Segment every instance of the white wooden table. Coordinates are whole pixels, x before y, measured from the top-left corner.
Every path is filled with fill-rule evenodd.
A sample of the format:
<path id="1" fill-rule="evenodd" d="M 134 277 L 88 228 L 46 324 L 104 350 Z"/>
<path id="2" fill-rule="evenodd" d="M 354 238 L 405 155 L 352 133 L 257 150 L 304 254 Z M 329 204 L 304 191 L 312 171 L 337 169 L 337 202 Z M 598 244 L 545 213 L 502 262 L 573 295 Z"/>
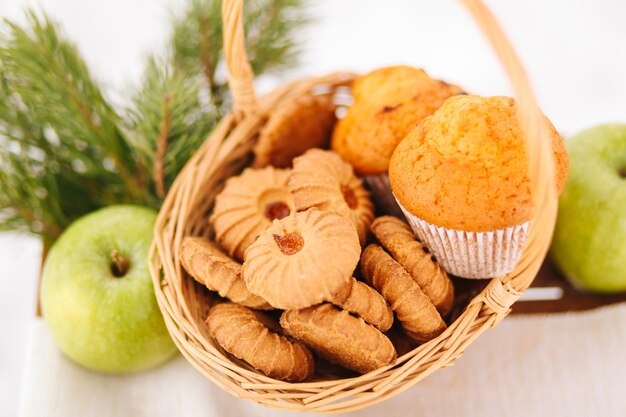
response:
<path id="1" fill-rule="evenodd" d="M 484 336 L 454 368 L 440 372 L 397 399 L 374 408 L 371 415 L 393 416 L 409 409 L 413 415 L 454 415 L 454 403 L 465 404 L 465 415 L 477 415 L 480 409 L 494 415 L 612 415 L 626 415 L 623 399 L 624 367 L 622 356 L 626 343 L 618 319 L 624 324 L 623 309 L 616 308 L 591 317 L 587 328 L 514 317 Z M 55 401 L 67 401 L 64 416 L 114 415 L 106 407 L 134 406 L 116 415 L 268 415 L 268 411 L 228 398 L 190 369 L 181 359 L 153 373 L 118 379 L 92 375 L 64 362 L 50 344 L 44 326 L 33 319 L 35 284 L 39 268 L 39 245 L 32 239 L 6 234 L 0 236 L 0 402 L 0 416 L 17 416 L 20 394 L 28 412 L 45 403 L 44 392 L 67 395 Z M 509 89 L 494 58 L 466 14 L 453 0 L 431 1 L 326 0 L 313 2 L 312 12 L 319 20 L 302 35 L 304 55 L 301 66 L 288 77 L 347 69 L 362 71 L 381 65 L 403 63 L 422 66 L 435 75 L 482 94 L 509 94 Z M 566 134 L 597 123 L 626 120 L 626 52 L 625 2 L 618 0 L 490 0 L 490 4 L 510 34 L 528 68 L 546 114 Z M 167 37 L 167 9 L 175 9 L 184 0 L 110 0 L 106 2 L 75 0 L 0 0 L 0 18 L 21 16 L 19 11 L 26 5 L 40 4 L 65 25 L 66 32 L 77 41 L 96 77 L 108 87 L 109 95 L 119 101 L 130 82 L 140 79 L 142 61 L 149 49 L 157 50 Z M 72 400 L 80 395 L 83 401 L 101 405 L 99 413 L 71 411 Z M 172 389 L 177 402 L 166 406 L 163 397 L 147 391 L 165 383 Z M 517 333 L 527 348 L 522 358 L 508 355 Z M 127 396 L 113 400 L 105 394 L 118 385 L 128 387 Z M 549 356 L 553 346 L 562 355 L 571 351 L 575 360 L 564 364 L 560 355 Z M 258 87 L 265 91 L 277 82 L 277 78 L 261 80 Z M 543 326 L 553 335 L 545 338 L 533 337 Z M 466 373 L 475 370 L 484 382 L 477 384 Z M 542 369 L 541 379 L 535 379 L 528 369 Z M 61 392 L 71 381 L 79 392 Z M 32 366 L 26 380 L 27 359 Z M 68 377 L 60 380 L 54 369 Z M 40 385 L 52 379 L 56 384 Z"/>
<path id="2" fill-rule="evenodd" d="M 513 316 L 479 338 L 456 363 L 454 367 L 439 371 L 399 396 L 360 412 L 347 414 L 352 417 L 360 415 L 371 417 L 432 416 L 478 416 L 543 417 L 568 416 L 606 417 L 626 415 L 626 397 L 624 391 L 626 327 L 618 324 L 626 322 L 626 303 L 596 310 L 592 313 L 527 317 Z M 235 399 L 205 379 L 180 356 L 166 365 L 146 373 L 117 377 L 92 373 L 71 363 L 59 353 L 50 339 L 44 322 L 38 322 L 33 326 L 28 370 L 25 376 L 28 386 L 24 387 L 21 417 L 99 417 L 122 416 L 144 417 L 255 416 L 280 417 L 302 415 L 297 413 L 279 412 L 256 405 L 249 401 Z"/>

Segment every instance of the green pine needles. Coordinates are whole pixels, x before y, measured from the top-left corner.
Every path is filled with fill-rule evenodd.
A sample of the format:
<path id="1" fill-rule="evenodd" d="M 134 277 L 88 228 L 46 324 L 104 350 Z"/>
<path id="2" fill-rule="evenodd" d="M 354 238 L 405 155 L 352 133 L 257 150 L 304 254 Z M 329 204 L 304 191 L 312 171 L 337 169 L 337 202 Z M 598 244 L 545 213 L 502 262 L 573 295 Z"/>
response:
<path id="1" fill-rule="evenodd" d="M 217 0 L 189 0 L 186 11 L 175 19 L 171 42 L 162 54 L 148 58 L 142 82 L 132 94 L 128 107 L 118 109 L 108 101 L 105 93 L 93 79 L 78 51 L 49 18 L 29 11 L 26 28 L 5 20 L 0 32 L 0 230 L 15 230 L 39 235 L 48 246 L 77 217 L 104 206 L 119 203 L 132 203 L 158 208 L 180 169 L 228 109 L 230 101 L 222 52 L 221 2 Z M 294 63 L 298 53 L 294 38 L 294 32 L 307 22 L 303 0 L 251 0 L 246 2 L 244 16 L 248 52 L 256 75 L 283 69 Z"/>

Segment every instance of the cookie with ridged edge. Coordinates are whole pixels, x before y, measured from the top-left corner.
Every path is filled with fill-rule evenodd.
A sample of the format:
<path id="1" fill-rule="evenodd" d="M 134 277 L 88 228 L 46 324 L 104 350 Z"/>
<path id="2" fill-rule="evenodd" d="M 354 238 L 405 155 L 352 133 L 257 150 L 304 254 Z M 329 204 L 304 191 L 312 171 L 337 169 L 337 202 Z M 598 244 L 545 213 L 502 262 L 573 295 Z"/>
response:
<path id="1" fill-rule="evenodd" d="M 280 220 L 275 220 L 272 225 L 261 233 L 256 241 L 247 249 L 243 266 L 243 276 L 249 290 L 266 300 L 274 307 L 282 309 L 296 309 L 303 308 L 332 299 L 351 280 L 353 271 L 358 263 L 361 249 L 356 231 L 350 220 L 332 212 L 312 209 L 302 212 L 297 212 Z"/>
<path id="2" fill-rule="evenodd" d="M 419 286 L 423 293 L 428 296 L 442 316 L 446 317 L 452 309 L 454 300 L 454 286 L 447 274 L 426 250 L 422 244 L 418 241 L 410 227 L 404 222 L 394 216 L 382 216 L 375 219 L 370 228 L 373 234 L 381 245 L 388 251 L 395 260 L 403 266 Z"/>
<path id="3" fill-rule="evenodd" d="M 373 325 L 383 332 L 387 331 L 393 323 L 393 312 L 382 295 L 373 288 L 364 283 L 352 278 L 350 283 L 341 290 L 329 301 L 333 304 L 357 316 L 362 318 L 368 323 Z"/>
<path id="4" fill-rule="evenodd" d="M 290 171 L 271 167 L 259 169 L 247 168 L 242 174 L 228 179 L 223 190 L 216 196 L 215 206 L 209 220 L 215 231 L 216 239 L 229 255 L 243 262 L 246 248 L 255 240 L 259 233 L 269 227 L 274 219 L 280 219 L 290 214 L 294 209 L 293 198 L 287 188 L 287 181 Z"/>
<path id="5" fill-rule="evenodd" d="M 330 137 L 335 121 L 335 110 L 331 93 L 321 95 L 308 95 L 300 97 L 288 104 L 271 113 L 270 117 L 266 124 L 261 131 L 253 150 L 255 157 L 253 163 L 253 167 L 263 167 L 269 165 L 281 168 L 290 167 L 292 163 L 293 158 L 300 155 L 310 148 L 328 148 Z"/>
<path id="6" fill-rule="evenodd" d="M 179 253 L 179 258 L 184 269 L 197 281 L 206 286 L 209 290 L 217 292 L 220 296 L 242 305 L 253 308 L 266 310 L 274 308 L 260 297 L 252 293 L 248 290 L 241 274 L 242 266 L 223 252 L 217 245 L 203 238 L 197 237 L 185 237 L 182 242 Z"/>
<path id="7" fill-rule="evenodd" d="M 390 158 L 396 146 L 414 126 L 426 117 L 434 113 L 449 97 L 463 93 L 459 87 L 431 78 L 424 70 L 407 66 L 392 66 L 378 69 L 357 78 L 353 84 L 352 90 L 355 104 L 348 108 L 346 115 L 336 123 L 331 142 L 331 148 L 354 166 L 356 172 L 362 175 L 375 175 L 387 172 Z"/>
<path id="8" fill-rule="evenodd" d="M 419 286 L 407 271 L 379 246 L 371 243 L 363 252 L 361 260 L 361 266 L 365 281 L 379 291 L 391 305 L 391 307 L 395 313 L 400 324 L 407 334 L 419 342 L 426 342 L 436 337 L 444 331 L 447 327 L 434 305 L 430 300 L 421 290 Z"/>
<path id="9" fill-rule="evenodd" d="M 222 348 L 234 356 L 246 362 L 266 375 L 274 378 L 293 381 L 304 381 L 314 373 L 314 360 L 310 351 L 302 344 L 279 334 L 280 328 L 276 322 L 268 316 L 262 313 L 234 303 L 229 302 L 216 305 L 210 309 L 206 321 L 209 333 Z"/>
<path id="10" fill-rule="evenodd" d="M 391 342 L 386 336 L 373 326 L 367 323 L 363 319 L 352 316 L 346 310 L 341 310 L 331 304 L 326 303 L 300 310 L 285 311 L 280 318 L 280 324 L 285 333 L 301 341 L 319 355 L 346 368 L 362 373 L 366 373 L 375 370 L 392 362 L 396 357 L 396 352 Z"/>
<path id="11" fill-rule="evenodd" d="M 331 211 L 350 219 L 357 230 L 361 244 L 365 244 L 369 226 L 374 216 L 374 208 L 369 193 L 364 187 L 361 179 L 356 176 L 351 165 L 343 160 L 335 152 L 316 149 L 311 149 L 293 161 L 293 169 L 288 180 L 288 188 L 294 198 L 295 210 L 300 211 L 315 207 L 321 210 Z"/>

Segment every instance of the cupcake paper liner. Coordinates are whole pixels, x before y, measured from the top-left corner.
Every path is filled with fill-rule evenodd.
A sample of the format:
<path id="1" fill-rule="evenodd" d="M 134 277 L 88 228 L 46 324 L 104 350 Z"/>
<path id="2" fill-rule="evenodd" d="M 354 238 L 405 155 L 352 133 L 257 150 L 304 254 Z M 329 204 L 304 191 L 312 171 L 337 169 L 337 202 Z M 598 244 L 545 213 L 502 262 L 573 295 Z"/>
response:
<path id="1" fill-rule="evenodd" d="M 375 175 L 368 175 L 362 177 L 369 188 L 375 203 L 380 212 L 402 218 L 404 217 L 403 211 L 402 211 L 391 190 L 388 174 L 386 173 Z"/>
<path id="2" fill-rule="evenodd" d="M 529 222 L 514 226 L 492 231 L 480 232 L 470 232 L 446 228 L 434 225 L 410 213 L 398 202 L 416 236 L 430 251 L 445 270 L 452 275 L 465 278 L 478 279 L 490 278 L 504 275 L 512 271 L 520 260 L 528 232 Z"/>

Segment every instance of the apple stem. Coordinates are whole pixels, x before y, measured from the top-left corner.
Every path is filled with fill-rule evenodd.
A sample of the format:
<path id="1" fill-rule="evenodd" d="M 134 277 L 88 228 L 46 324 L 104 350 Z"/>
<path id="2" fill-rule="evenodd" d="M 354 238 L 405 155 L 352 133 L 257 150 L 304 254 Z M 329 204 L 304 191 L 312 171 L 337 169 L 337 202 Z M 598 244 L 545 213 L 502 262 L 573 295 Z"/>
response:
<path id="1" fill-rule="evenodd" d="M 122 277 L 128 272 L 129 266 L 129 260 L 121 255 L 116 249 L 111 250 L 111 256 L 112 260 L 111 269 L 112 272 L 115 277 Z"/>

